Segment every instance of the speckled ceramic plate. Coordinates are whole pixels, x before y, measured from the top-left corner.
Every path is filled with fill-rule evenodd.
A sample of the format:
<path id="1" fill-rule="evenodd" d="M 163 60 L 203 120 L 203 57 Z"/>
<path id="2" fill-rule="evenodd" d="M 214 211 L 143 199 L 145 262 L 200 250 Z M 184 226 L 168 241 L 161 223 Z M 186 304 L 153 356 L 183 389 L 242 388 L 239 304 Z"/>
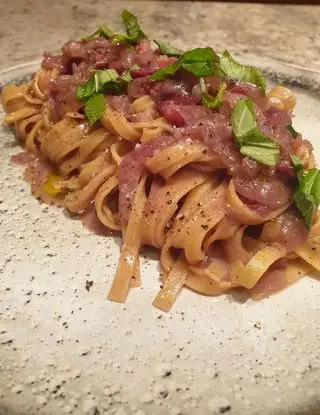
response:
<path id="1" fill-rule="evenodd" d="M 316 414 L 320 413 L 319 379 L 320 369 L 319 351 L 320 282 L 307 277 L 285 291 L 259 302 L 238 302 L 228 295 L 215 298 L 206 297 L 184 290 L 170 313 L 166 315 L 151 306 L 159 287 L 158 261 L 147 256 L 142 258 L 142 288 L 131 291 L 126 305 L 106 301 L 106 294 L 112 280 L 119 253 L 119 239 L 92 235 L 77 220 L 72 220 L 60 209 L 39 204 L 30 194 L 29 185 L 23 181 L 21 168 L 10 164 L 10 156 L 18 152 L 19 148 L 10 130 L 1 126 L 0 176 L 1 208 L 0 347 L 0 413 L 45 414 L 171 414 Z M 298 99 L 295 127 L 313 142 L 319 161 L 320 157 L 319 131 L 320 127 L 319 95 L 320 75 L 300 68 L 285 66 L 279 63 L 249 57 L 250 61 L 265 69 L 268 77 L 292 84 Z M 0 74 L 0 83 L 19 81 L 37 68 L 38 63 L 13 68 Z M 94 283 L 89 292 L 85 288 L 86 279 Z"/>

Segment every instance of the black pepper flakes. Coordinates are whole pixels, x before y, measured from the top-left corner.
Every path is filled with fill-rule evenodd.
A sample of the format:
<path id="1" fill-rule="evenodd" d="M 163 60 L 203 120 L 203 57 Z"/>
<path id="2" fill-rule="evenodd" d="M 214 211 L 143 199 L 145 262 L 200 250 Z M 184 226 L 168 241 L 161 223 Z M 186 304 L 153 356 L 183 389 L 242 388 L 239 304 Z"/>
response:
<path id="1" fill-rule="evenodd" d="M 88 292 L 89 292 L 91 287 L 92 287 L 93 283 L 92 279 L 90 282 L 90 280 L 86 280 L 85 287 Z"/>

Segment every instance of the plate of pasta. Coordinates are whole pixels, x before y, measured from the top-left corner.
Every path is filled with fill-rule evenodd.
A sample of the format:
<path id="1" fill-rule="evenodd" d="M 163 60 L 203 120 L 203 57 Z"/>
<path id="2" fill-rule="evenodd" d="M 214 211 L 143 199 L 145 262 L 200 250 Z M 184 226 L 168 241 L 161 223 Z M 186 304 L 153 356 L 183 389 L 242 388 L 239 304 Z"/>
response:
<path id="1" fill-rule="evenodd" d="M 220 56 L 210 47 L 182 51 L 156 40 L 153 46 L 138 24 L 135 16 L 125 9 L 122 14 L 127 35 L 116 34 L 104 25 L 90 36 L 79 41 L 69 41 L 63 47 L 60 55 L 45 53 L 40 66 L 29 80 L 18 85 L 8 84 L 2 88 L 1 99 L 5 114 L 4 123 L 13 126 L 26 151 L 13 157 L 11 161 L 26 164 L 25 177 L 31 184 L 32 193 L 42 202 L 62 206 L 73 215 L 90 216 L 103 228 L 122 235 L 122 245 L 117 269 L 107 299 L 124 303 L 131 288 L 140 287 L 139 249 L 145 245 L 158 250 L 162 285 L 152 304 L 168 312 L 184 286 L 203 295 L 215 296 L 238 290 L 255 299 L 265 297 L 286 287 L 306 275 L 320 269 L 318 253 L 320 223 L 317 209 L 320 202 L 320 171 L 316 169 L 312 143 L 294 128 L 295 95 L 288 87 L 277 85 L 268 90 L 262 73 L 257 67 L 240 64 L 226 49 Z"/>
<path id="2" fill-rule="evenodd" d="M 318 319 L 320 286 L 318 279 L 320 268 L 320 174 L 315 161 L 320 155 L 318 139 L 320 73 L 253 56 L 235 58 L 227 50 L 216 52 L 211 46 L 182 51 L 162 41 L 148 39 L 132 12 L 122 11 L 125 34 L 117 33 L 104 25 L 82 39 L 66 41 L 58 55 L 45 52 L 41 60 L 16 67 L 0 73 L 2 115 L 1 164 L 3 171 L 0 187 L 6 198 L 1 199 L 3 264 L 2 275 L 4 325 L 0 331 L 0 344 L 9 348 L 4 351 L 3 381 L 12 387 L 12 364 L 19 365 L 19 381 L 41 370 L 38 384 L 43 384 L 45 359 L 54 359 L 49 368 L 67 361 L 83 371 L 83 380 L 77 374 L 73 391 L 84 389 L 74 407 L 68 402 L 64 412 L 85 413 L 116 413 L 117 407 L 138 414 L 140 407 L 148 413 L 226 413 L 301 413 L 310 403 L 319 409 L 317 382 L 318 357 L 313 354 L 319 343 Z M 89 379 L 98 391 L 92 405 L 79 406 Z M 265 384 L 257 381 L 270 378 L 273 399 L 268 399 L 263 409 L 257 401 L 266 397 Z M 36 400 L 54 413 L 61 413 L 48 392 L 44 400 Z M 152 377 L 154 365 L 163 383 L 155 389 Z M 16 334 L 14 353 L 10 348 L 14 338 L 7 337 L 7 326 Z M 60 318 L 64 321 L 54 344 L 54 328 Z M 26 366 L 16 350 L 21 350 L 33 364 Z M 41 349 L 41 363 L 38 359 L 38 339 L 49 347 Z M 121 387 L 126 395 L 123 401 L 114 399 Z M 97 368 L 91 372 L 83 361 L 86 357 Z M 31 328 L 31 321 L 35 336 L 25 336 L 24 327 Z M 129 373 L 136 381 L 126 382 Z M 159 351 L 160 338 L 165 346 Z M 65 334 L 70 322 L 69 337 Z M 78 350 L 79 342 L 86 346 Z"/>

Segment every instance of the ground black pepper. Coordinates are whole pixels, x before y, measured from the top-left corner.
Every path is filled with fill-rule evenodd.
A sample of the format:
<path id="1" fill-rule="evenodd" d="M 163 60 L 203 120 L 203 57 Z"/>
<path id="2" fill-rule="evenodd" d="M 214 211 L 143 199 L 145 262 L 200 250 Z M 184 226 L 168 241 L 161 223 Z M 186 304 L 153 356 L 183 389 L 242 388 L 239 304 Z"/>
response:
<path id="1" fill-rule="evenodd" d="M 85 287 L 88 292 L 89 292 L 91 287 L 92 287 L 93 283 L 92 279 L 91 281 L 87 280 L 86 279 Z"/>

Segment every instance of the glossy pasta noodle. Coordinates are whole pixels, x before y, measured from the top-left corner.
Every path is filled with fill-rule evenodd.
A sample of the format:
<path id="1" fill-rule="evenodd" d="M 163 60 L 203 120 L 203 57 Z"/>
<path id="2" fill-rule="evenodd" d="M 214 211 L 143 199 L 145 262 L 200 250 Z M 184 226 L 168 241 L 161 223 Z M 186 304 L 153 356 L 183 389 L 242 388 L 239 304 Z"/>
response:
<path id="1" fill-rule="evenodd" d="M 219 109 L 207 107 L 198 100 L 191 101 L 199 92 L 196 79 L 187 95 L 183 79 L 150 80 L 150 73 L 134 77 L 135 68 L 126 91 L 120 95 L 104 93 L 105 105 L 103 111 L 94 123 L 88 122 L 83 104 L 76 100 L 63 99 L 71 92 L 75 95 L 75 88 L 57 90 L 62 81 L 75 77 L 75 67 L 67 73 L 60 60 L 58 65 L 43 65 L 30 81 L 19 85 L 7 85 L 2 89 L 1 98 L 6 115 L 4 122 L 13 125 L 27 152 L 33 155 L 27 159 L 26 175 L 31 182 L 33 193 L 45 202 L 60 204 L 71 212 L 81 215 L 93 208 L 100 223 L 109 230 L 122 233 L 122 247 L 117 269 L 108 297 L 111 301 L 124 302 L 131 288 L 140 286 L 139 251 L 142 246 L 151 246 L 159 250 L 162 285 L 152 304 L 165 311 L 169 311 L 184 286 L 203 295 L 216 295 L 239 289 L 256 299 L 264 297 L 289 285 L 305 275 L 320 269 L 320 262 L 318 253 L 320 237 L 318 214 L 313 214 L 311 230 L 307 229 L 293 201 L 293 194 L 297 185 L 295 176 L 283 181 L 275 170 L 240 154 L 237 146 L 237 154 L 220 151 L 218 138 L 213 149 L 207 136 L 203 139 L 203 124 L 209 128 L 229 116 L 237 101 L 251 98 L 256 108 L 256 120 L 259 127 L 259 99 L 264 98 L 263 108 L 264 114 L 290 114 L 295 104 L 295 98 L 288 88 L 276 87 L 265 96 L 259 89 L 242 81 L 234 82 L 227 78 L 227 89 Z M 306 172 L 315 166 L 311 147 L 301 136 L 288 140 L 287 134 L 280 143 L 287 146 L 283 154 L 289 153 L 299 158 Z M 140 64 L 140 71 L 153 60 L 168 58 L 168 65 L 172 58 L 150 49 L 150 42 L 142 38 L 135 46 L 131 60 Z M 251 201 L 250 196 L 259 186 L 268 190 L 272 198 L 280 188 L 281 197 L 268 204 L 263 203 L 263 190 Z M 84 48 L 94 41 L 109 47 L 112 40 L 99 38 L 70 43 Z M 83 84 L 97 67 L 90 60 L 88 73 L 76 85 Z M 284 133 L 281 125 L 272 125 L 272 133 L 277 137 Z M 204 77 L 213 92 L 217 78 Z M 225 133 L 225 126 L 213 131 L 219 139 Z M 140 51 L 143 45 L 143 54 L 149 53 L 149 61 L 144 64 Z M 239 169 L 244 167 L 244 163 L 249 163 L 247 178 Z M 192 111 L 193 121 L 186 121 L 185 110 Z M 114 43 L 124 54 L 129 47 Z M 132 92 L 132 87 L 140 82 L 138 90 Z M 66 58 L 68 50 L 64 47 L 62 57 Z M 60 97 L 57 117 L 57 97 L 60 93 Z M 145 80 L 144 90 L 140 85 Z M 110 68 L 110 61 L 104 68 Z"/>

